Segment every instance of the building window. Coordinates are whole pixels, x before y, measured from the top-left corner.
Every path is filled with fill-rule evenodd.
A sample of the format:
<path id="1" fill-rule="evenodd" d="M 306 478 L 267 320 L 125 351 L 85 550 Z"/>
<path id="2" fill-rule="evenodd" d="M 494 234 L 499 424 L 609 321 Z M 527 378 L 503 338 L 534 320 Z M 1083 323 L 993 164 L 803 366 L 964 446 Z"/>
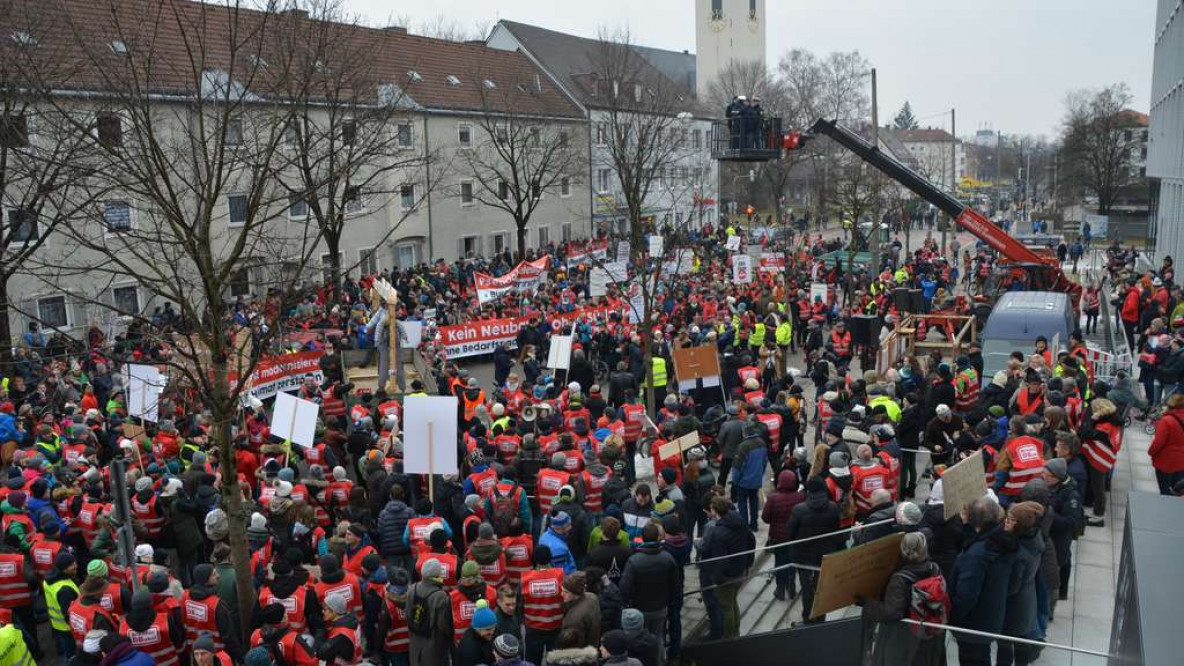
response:
<path id="1" fill-rule="evenodd" d="M 332 262 L 333 254 L 329 253 L 325 253 L 321 255 L 322 278 L 324 283 L 331 283 L 333 276 L 333 269 Z M 339 252 L 337 256 L 338 262 L 338 268 L 341 269 L 341 255 Z"/>
<path id="2" fill-rule="evenodd" d="M 559 131 L 558 140 L 558 144 L 561 149 L 567 149 L 569 146 L 569 133 L 565 130 Z"/>
<path id="3" fill-rule="evenodd" d="M 550 243 L 549 234 L 549 226 L 544 226 L 537 227 L 537 238 L 538 242 L 537 247 L 542 248 L 546 247 Z"/>
<path id="4" fill-rule="evenodd" d="M 360 186 L 352 185 L 344 188 L 343 195 L 343 206 L 346 213 L 355 214 L 364 211 L 364 196 Z"/>
<path id="5" fill-rule="evenodd" d="M 598 77 L 593 76 L 592 81 L 590 93 L 591 97 L 595 98 L 599 96 L 600 82 Z"/>
<path id="6" fill-rule="evenodd" d="M 686 184 L 689 180 L 689 169 L 685 166 L 679 168 L 679 176 L 681 183 Z"/>
<path id="7" fill-rule="evenodd" d="M 495 130 L 495 137 L 499 146 L 506 146 L 509 142 L 508 128 L 504 126 L 497 126 Z"/>
<path id="8" fill-rule="evenodd" d="M 508 200 L 510 196 L 510 190 L 509 186 L 507 182 L 503 180 L 499 180 L 498 185 L 498 198 L 503 201 Z"/>
<path id="9" fill-rule="evenodd" d="M 409 123 L 402 123 L 397 126 L 397 144 L 399 148 L 411 148 L 413 144 L 413 126 Z"/>
<path id="10" fill-rule="evenodd" d="M 474 193 L 473 188 L 474 186 L 472 181 L 462 181 L 460 184 L 460 194 L 461 204 L 465 206 L 472 205 L 474 202 Z"/>
<path id="11" fill-rule="evenodd" d="M 711 16 L 712 20 L 721 20 L 723 17 L 722 0 L 712 0 L 711 5 Z"/>
<path id="12" fill-rule="evenodd" d="M 248 216 L 248 199 L 247 195 L 229 195 L 228 202 L 229 211 L 228 224 L 233 225 L 240 225 L 246 223 Z"/>
<path id="13" fill-rule="evenodd" d="M 241 145 L 243 140 L 243 125 L 241 119 L 228 119 L 226 127 L 226 132 L 225 143 L 226 147 L 237 147 Z"/>
<path id="14" fill-rule="evenodd" d="M 607 134 L 608 132 L 606 123 L 596 123 L 596 144 L 599 146 L 605 146 L 607 143 Z"/>
<path id="15" fill-rule="evenodd" d="M 351 146 L 355 143 L 357 132 L 357 128 L 356 121 L 352 119 L 343 120 L 341 127 L 341 141 L 344 146 Z"/>
<path id="16" fill-rule="evenodd" d="M 541 139 L 541 133 L 540 128 L 536 126 L 530 128 L 530 139 L 531 145 L 536 146 L 540 145 Z"/>
<path id="17" fill-rule="evenodd" d="M 0 147 L 10 149 L 23 148 L 29 146 L 29 138 L 27 118 L 23 115 L 2 115 L 0 119 Z"/>
<path id="18" fill-rule="evenodd" d="M 561 242 L 567 243 L 572 241 L 573 233 L 573 223 L 565 223 L 561 225 Z"/>
<path id="19" fill-rule="evenodd" d="M 65 296 L 53 296 L 38 299 L 37 303 L 38 313 L 38 317 L 43 328 L 69 328 L 68 316 Z"/>
<path id="20" fill-rule="evenodd" d="M 243 267 L 233 273 L 230 278 L 229 285 L 229 289 L 231 297 L 244 297 L 250 295 L 250 271 L 248 267 Z"/>
<path id="21" fill-rule="evenodd" d="M 101 146 L 109 150 L 114 149 L 122 148 L 123 144 L 123 139 L 122 120 L 118 114 L 112 113 L 102 113 L 97 116 L 96 127 L 96 132 L 98 141 Z"/>
<path id="22" fill-rule="evenodd" d="M 105 227 L 108 232 L 120 232 L 130 230 L 132 226 L 131 221 L 131 209 L 129 204 L 124 201 L 112 201 L 104 204 L 103 216 Z"/>
<path id="23" fill-rule="evenodd" d="M 496 254 L 501 254 L 507 250 L 508 242 L 508 234 L 505 232 L 499 232 L 492 234 L 492 242 L 493 252 Z"/>
<path id="24" fill-rule="evenodd" d="M 639 84 L 634 84 L 634 96 L 635 102 L 640 103 L 642 98 L 642 86 Z"/>
<path id="25" fill-rule="evenodd" d="M 461 148 L 472 148 L 472 127 L 466 124 L 458 125 L 458 142 Z"/>
<path id="26" fill-rule="evenodd" d="M 543 194 L 543 191 L 540 179 L 536 178 L 531 181 L 531 192 L 533 200 L 540 200 Z"/>
<path id="27" fill-rule="evenodd" d="M 607 193 L 610 188 L 611 170 L 606 168 L 598 170 L 598 191 L 602 193 Z"/>
<path id="28" fill-rule="evenodd" d="M 699 129 L 693 129 L 692 132 L 692 147 L 695 149 L 702 149 L 702 131 Z"/>
<path id="29" fill-rule="evenodd" d="M 400 191 L 401 206 L 403 210 L 411 210 L 416 204 L 415 195 L 414 184 L 405 184 L 401 186 Z"/>
<path id="30" fill-rule="evenodd" d="M 571 188 L 570 177 L 565 176 L 560 179 L 560 192 L 561 196 L 566 197 L 571 196 Z"/>
<path id="31" fill-rule="evenodd" d="M 396 246 L 396 260 L 398 268 L 403 269 L 409 269 L 417 265 L 417 246 L 412 243 L 406 243 Z"/>
<path id="32" fill-rule="evenodd" d="M 612 96 L 615 100 L 619 95 L 619 81 L 614 80 L 612 83 Z"/>
<path id="33" fill-rule="evenodd" d="M 128 315 L 136 315 L 141 312 L 137 286 L 128 286 L 116 287 L 112 289 L 113 305 L 116 311 L 121 314 Z"/>
<path id="34" fill-rule="evenodd" d="M 481 254 L 481 244 L 479 236 L 464 236 L 459 241 L 459 245 L 460 255 L 462 258 L 466 257 L 477 256 Z"/>
<path id="35" fill-rule="evenodd" d="M 749 19 L 757 19 L 757 0 L 749 0 Z"/>
<path id="36" fill-rule="evenodd" d="M 288 216 L 290 220 L 299 220 L 307 218 L 308 214 L 308 205 L 303 192 L 289 193 L 289 203 Z"/>
<path id="37" fill-rule="evenodd" d="M 377 260 L 376 248 L 369 248 L 367 249 L 359 249 L 359 273 L 360 277 L 364 277 L 377 274 L 379 271 Z"/>
<path id="38" fill-rule="evenodd" d="M 38 215 L 33 211 L 22 208 L 9 208 L 8 213 L 8 245 L 27 243 L 38 239 Z"/>
<path id="39" fill-rule="evenodd" d="M 286 147 L 290 149 L 295 149 L 299 147 L 300 141 L 300 133 L 298 124 L 294 122 L 286 125 L 284 132 L 284 142 Z"/>

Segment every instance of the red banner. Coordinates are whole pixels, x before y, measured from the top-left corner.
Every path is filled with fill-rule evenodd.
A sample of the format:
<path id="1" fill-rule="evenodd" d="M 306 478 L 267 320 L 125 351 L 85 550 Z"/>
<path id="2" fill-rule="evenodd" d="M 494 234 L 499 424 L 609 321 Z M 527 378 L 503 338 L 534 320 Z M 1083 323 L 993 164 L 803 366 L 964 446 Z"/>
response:
<path id="1" fill-rule="evenodd" d="M 529 316 L 489 320 L 439 327 L 440 342 L 448 359 L 454 359 L 492 353 L 501 343 L 508 342 L 512 348 L 516 348 L 516 336 L 521 327 L 529 323 Z M 583 318 L 598 321 L 606 321 L 612 309 L 605 307 L 587 308 L 554 315 L 551 323 L 556 330 Z"/>
<path id="2" fill-rule="evenodd" d="M 297 390 L 303 382 L 305 375 L 311 373 L 316 377 L 318 385 L 323 382 L 323 373 L 319 364 L 322 352 L 301 352 L 295 354 L 267 357 L 260 360 L 249 377 L 248 384 L 248 392 L 262 401 L 279 393 Z M 231 390 L 237 385 L 238 378 L 236 373 L 230 372 L 229 380 Z"/>
<path id="3" fill-rule="evenodd" d="M 765 252 L 760 254 L 759 263 L 759 271 L 764 272 L 783 273 L 786 266 L 786 259 L 785 254 L 780 252 L 774 253 Z"/>
<path id="4" fill-rule="evenodd" d="M 543 257 L 532 262 L 522 262 L 504 275 L 495 277 L 485 273 L 474 273 L 474 281 L 479 303 L 484 304 L 496 300 L 512 289 L 520 293 L 535 290 L 541 284 L 549 262 L 549 257 Z"/>

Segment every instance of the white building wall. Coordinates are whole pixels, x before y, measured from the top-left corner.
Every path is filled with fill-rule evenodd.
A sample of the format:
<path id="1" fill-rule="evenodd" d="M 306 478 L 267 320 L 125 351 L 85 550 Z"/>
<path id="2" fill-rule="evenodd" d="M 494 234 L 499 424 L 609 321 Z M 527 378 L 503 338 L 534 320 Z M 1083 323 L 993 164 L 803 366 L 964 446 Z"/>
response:
<path id="1" fill-rule="evenodd" d="M 695 0 L 696 50 L 696 87 L 700 98 L 706 98 L 709 85 L 731 61 L 766 61 L 766 31 L 767 15 L 765 10 L 766 0 Z"/>
<path id="2" fill-rule="evenodd" d="M 1154 40 L 1154 59 L 1150 111 L 1150 123 L 1146 167 L 1148 177 L 1159 180 L 1159 196 L 1156 206 L 1156 243 L 1154 257 L 1157 264 L 1164 256 L 1173 256 L 1178 262 L 1184 253 L 1184 3 L 1179 0 L 1158 0 Z"/>
<path id="3" fill-rule="evenodd" d="M 951 190 L 951 142 L 924 141 L 922 142 L 902 142 L 917 161 L 923 175 L 946 190 Z M 965 153 L 963 144 L 959 141 L 953 149 L 955 162 L 955 173 L 958 183 L 965 175 Z"/>

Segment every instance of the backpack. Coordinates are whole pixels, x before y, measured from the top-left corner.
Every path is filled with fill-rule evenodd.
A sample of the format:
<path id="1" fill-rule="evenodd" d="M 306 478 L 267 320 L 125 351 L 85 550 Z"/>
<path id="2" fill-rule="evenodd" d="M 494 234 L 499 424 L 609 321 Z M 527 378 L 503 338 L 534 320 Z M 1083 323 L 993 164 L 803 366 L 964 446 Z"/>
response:
<path id="1" fill-rule="evenodd" d="M 411 598 L 407 622 L 409 631 L 421 636 L 431 636 L 433 631 L 429 601 L 433 595 L 444 592 L 440 589 L 436 589 L 426 596 L 420 594 L 419 586 L 416 586 Z"/>
<path id="2" fill-rule="evenodd" d="M 951 603 L 945 581 L 939 571 L 923 578 L 914 579 L 906 574 L 906 580 L 910 581 L 911 585 L 907 617 L 912 620 L 933 624 L 947 624 L 951 608 Z M 938 627 L 909 624 L 912 635 L 922 640 L 933 638 L 942 634 L 943 630 Z"/>
<path id="3" fill-rule="evenodd" d="M 733 578 L 741 576 L 755 563 L 755 552 L 749 552 L 745 555 L 730 557 L 722 561 L 721 571 L 726 578 Z M 727 543 L 725 555 L 732 555 L 755 549 L 756 545 L 755 535 L 747 529 L 743 529 L 736 538 L 732 539 Z"/>
<path id="4" fill-rule="evenodd" d="M 490 500 L 492 507 L 492 524 L 498 537 L 504 537 L 510 534 L 512 526 L 519 520 L 518 509 L 518 504 L 515 500 L 517 487 L 512 488 L 509 493 L 502 494 L 499 486 L 495 484 L 490 496 Z"/>

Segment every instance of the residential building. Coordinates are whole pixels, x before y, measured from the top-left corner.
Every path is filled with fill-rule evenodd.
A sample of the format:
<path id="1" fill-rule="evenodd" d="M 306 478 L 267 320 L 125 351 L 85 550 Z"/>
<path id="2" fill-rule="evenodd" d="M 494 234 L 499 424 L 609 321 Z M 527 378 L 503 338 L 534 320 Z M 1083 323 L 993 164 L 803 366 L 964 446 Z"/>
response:
<path id="1" fill-rule="evenodd" d="M 953 191 L 954 186 L 965 176 L 965 156 L 962 142 L 945 130 L 928 128 L 927 129 L 895 130 L 894 136 L 914 158 L 921 173 L 947 191 Z"/>
<path id="2" fill-rule="evenodd" d="M 1154 39 L 1154 60 L 1150 108 L 1150 121 L 1146 173 L 1150 180 L 1152 244 L 1156 263 L 1166 256 L 1172 256 L 1178 261 L 1184 254 L 1184 57 L 1184 13 L 1178 0 L 1158 0 Z"/>
<path id="3" fill-rule="evenodd" d="M 696 74 L 696 88 L 701 99 L 706 99 L 710 85 L 733 62 L 759 62 L 763 64 L 766 60 L 766 43 L 767 15 L 765 10 L 766 0 L 695 0 L 696 52 L 697 61 Z"/>
<path id="4" fill-rule="evenodd" d="M 709 113 L 700 108 L 693 92 L 665 74 L 685 79 L 688 63 L 685 55 L 648 49 L 634 49 L 641 57 L 631 64 L 636 81 L 602 80 L 597 62 L 604 47 L 602 42 L 502 19 L 494 28 L 486 42 L 492 48 L 521 52 L 548 74 L 555 84 L 579 106 L 588 122 L 588 180 L 592 190 L 588 193 L 594 222 L 622 231 L 627 229 L 620 179 L 608 151 L 613 110 L 621 100 L 642 102 L 653 90 L 643 81 L 663 81 L 662 88 L 677 96 L 667 107 L 679 118 L 669 126 L 671 139 L 681 148 L 677 158 L 662 166 L 644 202 L 642 215 L 658 223 L 703 225 L 718 220 L 718 166 L 710 155 L 711 118 Z"/>

